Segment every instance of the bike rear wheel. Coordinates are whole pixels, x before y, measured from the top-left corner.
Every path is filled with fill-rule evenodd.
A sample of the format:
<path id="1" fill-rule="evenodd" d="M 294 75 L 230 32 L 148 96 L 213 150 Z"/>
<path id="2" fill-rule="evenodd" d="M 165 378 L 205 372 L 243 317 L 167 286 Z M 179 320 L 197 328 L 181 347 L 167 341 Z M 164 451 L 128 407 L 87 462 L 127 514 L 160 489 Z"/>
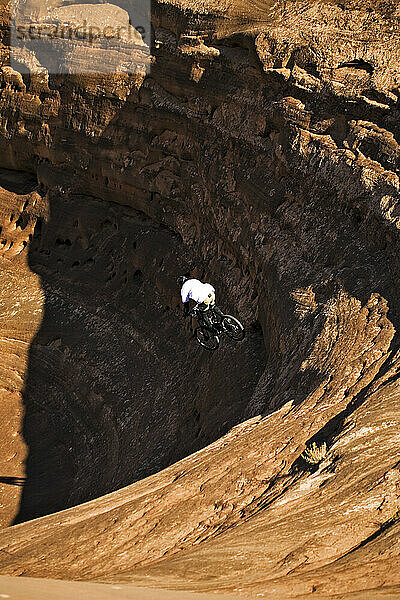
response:
<path id="1" fill-rule="evenodd" d="M 225 333 L 232 339 L 236 341 L 240 341 L 244 339 L 245 333 L 243 325 L 237 319 L 230 315 L 225 315 L 222 321 L 222 325 Z"/>
<path id="2" fill-rule="evenodd" d="M 199 344 L 205 348 L 209 350 L 214 350 L 218 348 L 220 341 L 218 336 L 211 332 L 206 326 L 200 326 L 195 329 L 195 336 Z"/>

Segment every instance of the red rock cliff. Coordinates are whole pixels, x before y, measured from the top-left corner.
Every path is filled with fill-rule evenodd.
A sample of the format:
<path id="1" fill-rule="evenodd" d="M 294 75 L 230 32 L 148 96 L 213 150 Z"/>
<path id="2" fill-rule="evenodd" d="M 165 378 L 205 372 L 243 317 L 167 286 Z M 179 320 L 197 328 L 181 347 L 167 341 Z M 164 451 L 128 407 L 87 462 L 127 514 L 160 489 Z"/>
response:
<path id="1" fill-rule="evenodd" d="M 176 2 L 156 2 L 152 10 L 154 57 L 149 74 L 49 76 L 35 63 L 24 77 L 8 66 L 1 69 L 1 188 L 0 192 L 2 304 L 1 363 L 2 384 L 4 525 L 75 507 L 1 532 L 1 573 L 76 579 L 129 580 L 154 587 L 208 591 L 230 591 L 274 597 L 359 592 L 398 585 L 399 511 L 398 295 L 399 151 L 398 17 L 395 5 L 358 3 L 202 3 Z M 244 320 L 248 334 L 242 345 L 225 344 L 212 356 L 198 349 L 181 321 L 176 275 L 188 270 L 215 283 L 220 306 Z"/>

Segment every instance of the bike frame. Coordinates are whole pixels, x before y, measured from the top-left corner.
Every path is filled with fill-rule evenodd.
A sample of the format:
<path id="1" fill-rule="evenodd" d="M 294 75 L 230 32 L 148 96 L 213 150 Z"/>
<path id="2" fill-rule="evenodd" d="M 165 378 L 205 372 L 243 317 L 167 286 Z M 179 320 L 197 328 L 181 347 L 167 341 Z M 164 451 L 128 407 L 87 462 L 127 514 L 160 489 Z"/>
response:
<path id="1" fill-rule="evenodd" d="M 195 316 L 198 322 L 198 324 L 207 327 L 207 325 L 203 317 L 203 313 L 207 313 L 207 315 L 211 317 L 211 320 L 213 324 L 220 324 L 222 320 L 219 316 L 217 316 L 212 306 L 206 311 L 204 311 L 200 309 L 196 307 L 192 310 L 193 316 Z"/>

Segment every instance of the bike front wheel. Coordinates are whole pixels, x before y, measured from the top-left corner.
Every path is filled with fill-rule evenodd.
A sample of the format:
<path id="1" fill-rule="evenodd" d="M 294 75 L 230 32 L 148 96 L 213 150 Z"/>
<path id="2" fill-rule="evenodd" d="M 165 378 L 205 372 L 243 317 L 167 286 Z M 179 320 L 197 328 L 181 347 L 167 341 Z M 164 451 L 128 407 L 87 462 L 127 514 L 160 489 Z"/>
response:
<path id="1" fill-rule="evenodd" d="M 225 315 L 222 321 L 222 325 L 225 333 L 232 339 L 236 341 L 240 341 L 244 339 L 245 333 L 244 328 L 240 321 L 230 315 Z"/>
<path id="2" fill-rule="evenodd" d="M 220 341 L 218 336 L 213 333 L 207 328 L 204 326 L 198 326 L 195 331 L 195 336 L 199 344 L 205 348 L 209 350 L 214 350 L 218 348 Z"/>

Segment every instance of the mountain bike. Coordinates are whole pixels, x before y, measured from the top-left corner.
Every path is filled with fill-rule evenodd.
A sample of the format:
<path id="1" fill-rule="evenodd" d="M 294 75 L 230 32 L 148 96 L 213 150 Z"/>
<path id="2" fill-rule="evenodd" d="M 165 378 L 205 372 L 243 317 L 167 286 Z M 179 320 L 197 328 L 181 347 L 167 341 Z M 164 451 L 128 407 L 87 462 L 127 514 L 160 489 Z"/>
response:
<path id="1" fill-rule="evenodd" d="M 209 350 L 216 350 L 220 343 L 220 338 L 221 334 L 225 334 L 234 341 L 242 341 L 245 335 L 245 331 L 243 326 L 238 319 L 230 315 L 218 315 L 212 307 L 205 311 L 195 306 L 189 314 L 197 319 L 197 326 L 194 331 L 195 338 L 201 346 Z M 208 312 L 205 321 L 205 312 Z"/>

